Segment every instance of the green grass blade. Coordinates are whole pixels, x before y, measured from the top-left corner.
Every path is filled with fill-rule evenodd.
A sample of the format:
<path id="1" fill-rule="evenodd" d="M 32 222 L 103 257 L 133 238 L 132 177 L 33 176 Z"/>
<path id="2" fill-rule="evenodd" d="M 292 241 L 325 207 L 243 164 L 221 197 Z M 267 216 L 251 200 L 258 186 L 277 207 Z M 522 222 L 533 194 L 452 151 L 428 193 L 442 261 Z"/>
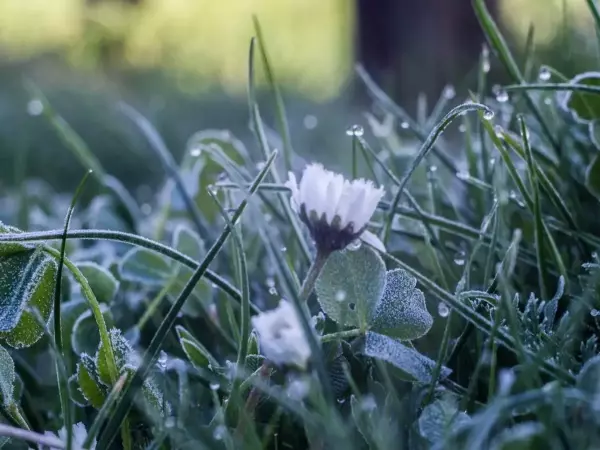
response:
<path id="1" fill-rule="evenodd" d="M 100 448 L 107 448 L 112 442 L 121 423 L 125 420 L 134 400 L 134 396 L 141 386 L 156 359 L 165 338 L 172 328 L 182 307 L 197 283 L 204 275 L 208 267 L 215 258 L 231 232 L 230 227 L 226 227 L 206 255 L 202 262 L 196 270 L 179 296 L 173 304 L 158 329 L 144 355 L 142 362 L 136 371 L 131 381 L 125 389 L 122 399 L 118 404 L 101 437 L 99 443 Z M 248 204 L 250 196 L 255 192 L 269 171 L 278 151 L 273 151 L 265 166 L 254 180 L 246 198 L 239 205 L 232 217 L 232 223 L 236 224 Z"/>
<path id="2" fill-rule="evenodd" d="M 600 95 L 600 87 L 591 85 L 571 83 L 528 83 L 530 84 L 513 85 L 509 85 L 504 88 L 507 91 L 566 91 L 583 92 L 595 95 Z"/>

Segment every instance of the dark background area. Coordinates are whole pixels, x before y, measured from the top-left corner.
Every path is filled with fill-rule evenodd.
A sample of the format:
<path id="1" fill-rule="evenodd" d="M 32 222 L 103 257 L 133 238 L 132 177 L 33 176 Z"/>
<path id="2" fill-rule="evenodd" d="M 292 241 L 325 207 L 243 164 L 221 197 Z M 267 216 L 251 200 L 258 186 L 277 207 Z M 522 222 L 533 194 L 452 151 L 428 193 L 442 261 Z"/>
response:
<path id="1" fill-rule="evenodd" d="M 56 110 L 71 124 L 110 172 L 131 187 L 159 180 L 163 171 L 137 129 L 114 107 L 120 99 L 135 106 L 153 122 L 177 158 L 181 158 L 187 139 L 196 131 L 209 128 L 228 129 L 252 148 L 254 140 L 249 132 L 246 96 L 248 42 L 253 33 L 252 13 L 260 19 L 276 75 L 284 91 L 294 145 L 298 153 L 330 163 L 341 160 L 350 143 L 344 131 L 355 122 L 365 125 L 364 111 L 370 108 L 369 100 L 354 73 L 354 64 L 359 61 L 394 99 L 414 114 L 417 97 L 425 94 L 430 108 L 448 83 L 455 87 L 460 102 L 475 85 L 477 66 L 484 38 L 469 0 L 328 0 L 265 0 L 216 2 L 193 0 L 58 0 L 52 2 L 4 0 L 0 3 L 0 189 L 20 181 L 22 174 L 45 179 L 57 190 L 73 190 L 84 169 L 62 144 L 43 116 L 37 116 L 23 83 L 33 81 L 45 93 Z M 529 25 L 534 22 L 535 62 L 549 64 L 569 75 L 594 68 L 596 61 L 585 60 L 583 44 L 593 44 L 591 20 L 584 1 L 558 0 L 487 0 L 487 4 L 502 27 L 516 55 L 521 57 Z M 266 121 L 274 126 L 271 98 L 263 91 L 260 97 Z M 491 77 L 496 83 L 508 82 L 500 65 L 492 58 Z M 258 75 L 260 86 L 265 87 L 264 76 Z"/>

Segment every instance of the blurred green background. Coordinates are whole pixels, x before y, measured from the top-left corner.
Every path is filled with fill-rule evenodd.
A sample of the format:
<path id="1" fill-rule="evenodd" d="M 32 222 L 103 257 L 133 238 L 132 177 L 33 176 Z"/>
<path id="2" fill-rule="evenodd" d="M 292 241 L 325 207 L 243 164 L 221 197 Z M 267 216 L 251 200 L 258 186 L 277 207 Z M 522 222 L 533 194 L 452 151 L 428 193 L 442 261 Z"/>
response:
<path id="1" fill-rule="evenodd" d="M 109 172 L 131 187 L 159 180 L 163 171 L 135 126 L 114 107 L 120 99 L 138 108 L 158 129 L 172 152 L 180 159 L 188 138 L 196 131 L 209 128 L 228 129 L 251 147 L 254 141 L 249 132 L 246 96 L 248 45 L 253 32 L 252 14 L 261 22 L 273 66 L 284 91 L 295 150 L 308 157 L 315 155 L 326 163 L 338 162 L 350 145 L 345 129 L 355 123 L 367 124 L 363 112 L 371 107 L 354 75 L 354 62 L 361 61 L 383 87 L 412 113 L 418 95 L 425 92 L 431 106 L 447 82 L 456 86 L 459 102 L 475 84 L 475 72 L 483 39 L 469 0 L 223 0 L 219 2 L 197 0 L 0 0 L 0 190 L 16 182 L 22 173 L 47 180 L 56 190 L 73 190 L 84 169 L 57 138 L 23 87 L 27 79 L 38 84 L 56 109 L 83 138 Z M 488 4 L 519 55 L 532 22 L 535 26 L 536 62 L 550 64 L 569 75 L 596 67 L 598 61 L 586 59 L 590 45 L 597 46 L 591 18 L 584 0 L 489 0 Z M 260 96 L 267 123 L 274 124 L 270 98 L 265 91 Z M 506 81 L 502 69 L 492 62 L 492 75 L 497 82 Z M 264 87 L 264 78 L 259 71 L 258 81 Z"/>

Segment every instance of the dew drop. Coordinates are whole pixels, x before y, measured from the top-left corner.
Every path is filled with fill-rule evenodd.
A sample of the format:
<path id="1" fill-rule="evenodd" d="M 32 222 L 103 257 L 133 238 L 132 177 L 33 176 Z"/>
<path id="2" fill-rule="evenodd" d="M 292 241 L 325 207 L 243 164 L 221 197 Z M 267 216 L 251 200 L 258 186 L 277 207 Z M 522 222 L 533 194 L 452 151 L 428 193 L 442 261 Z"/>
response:
<path id="1" fill-rule="evenodd" d="M 336 301 L 341 302 L 345 301 L 345 300 L 347 296 L 346 291 L 342 290 L 338 290 L 335 295 L 335 297 Z"/>
<path id="2" fill-rule="evenodd" d="M 190 150 L 190 155 L 193 157 L 199 157 L 201 153 L 201 148 L 199 147 L 195 147 Z"/>
<path id="3" fill-rule="evenodd" d="M 464 251 L 460 251 L 456 253 L 454 257 L 454 263 L 459 266 L 463 266 L 464 265 L 466 261 L 465 259 L 466 255 Z"/>
<path id="4" fill-rule="evenodd" d="M 29 115 L 34 116 L 38 116 L 42 114 L 44 107 L 43 108 L 43 103 L 38 99 L 31 99 L 27 104 L 27 111 Z"/>
<path id="5" fill-rule="evenodd" d="M 146 215 L 146 216 L 151 214 L 152 210 L 152 206 L 148 203 L 143 203 L 140 207 L 142 214 Z"/>
<path id="6" fill-rule="evenodd" d="M 213 438 L 217 440 L 223 440 L 223 439 L 225 436 L 227 430 L 226 430 L 225 426 L 221 425 L 219 425 L 214 429 L 213 434 Z"/>
<path id="7" fill-rule="evenodd" d="M 405 121 L 403 121 L 402 123 L 401 121 L 400 127 L 403 129 L 408 129 L 409 127 L 409 123 Z"/>
<path id="8" fill-rule="evenodd" d="M 449 310 L 448 306 L 445 303 L 441 302 L 438 305 L 438 312 L 439 316 L 444 318 L 448 316 L 450 311 Z"/>
<path id="9" fill-rule="evenodd" d="M 499 386 L 498 390 L 500 395 L 505 395 L 509 393 L 515 381 L 516 377 L 514 371 L 510 369 L 502 369 L 499 374 Z"/>
<path id="10" fill-rule="evenodd" d="M 460 124 L 458 128 L 459 132 L 464 133 L 466 132 L 467 128 L 465 124 Z"/>
<path id="11" fill-rule="evenodd" d="M 377 408 L 377 404 L 375 399 L 373 395 L 367 395 L 365 396 L 364 396 L 361 402 L 361 409 L 366 412 L 370 412 L 375 410 Z"/>
<path id="12" fill-rule="evenodd" d="M 594 309 L 593 308 L 590 312 L 590 314 L 592 317 L 596 317 L 600 316 L 600 310 Z"/>
<path id="13" fill-rule="evenodd" d="M 362 244 L 360 239 L 356 239 L 349 244 L 348 243 L 347 249 L 351 251 L 354 251 L 359 250 Z"/>
<path id="14" fill-rule="evenodd" d="M 450 99 L 454 98 L 456 96 L 456 92 L 454 87 L 451 85 L 449 85 L 444 88 L 444 92 L 443 93 L 445 98 Z"/>
<path id="15" fill-rule="evenodd" d="M 503 103 L 508 101 L 509 97 L 508 93 L 503 89 L 502 89 L 496 93 L 496 99 L 499 103 Z"/>
<path id="16" fill-rule="evenodd" d="M 346 401 L 346 399 L 344 398 L 338 398 L 337 401 L 338 404 L 344 404 Z"/>
<path id="17" fill-rule="evenodd" d="M 503 129 L 500 125 L 496 125 L 494 128 L 495 133 L 498 138 L 503 138 Z"/>
<path id="18" fill-rule="evenodd" d="M 494 158 L 490 158 L 489 160 L 489 164 L 490 166 L 494 166 L 495 162 L 496 164 L 496 159 Z"/>
<path id="19" fill-rule="evenodd" d="M 216 391 L 220 388 L 220 384 L 216 382 L 211 382 L 209 385 L 209 386 L 212 391 Z"/>
<path id="20" fill-rule="evenodd" d="M 157 360 L 157 364 L 161 371 L 163 371 L 166 369 L 167 361 L 167 355 L 162 349 Z"/>
<path id="21" fill-rule="evenodd" d="M 482 69 L 484 73 L 488 73 L 490 70 L 491 66 L 489 60 L 484 60 L 482 63 Z"/>
<path id="22" fill-rule="evenodd" d="M 494 112 L 491 110 L 486 110 L 483 115 L 483 117 L 485 120 L 489 120 L 493 119 L 494 115 Z"/>
<path id="23" fill-rule="evenodd" d="M 431 173 L 435 173 L 437 170 L 437 166 L 435 165 L 430 165 L 428 168 L 428 172 Z"/>
<path id="24" fill-rule="evenodd" d="M 268 277 L 266 280 L 266 285 L 270 288 L 275 286 L 275 281 L 272 277 Z"/>
<path id="25" fill-rule="evenodd" d="M 283 253 L 287 252 L 287 248 L 286 246 L 282 246 L 280 249 L 281 252 Z"/>
<path id="26" fill-rule="evenodd" d="M 346 130 L 346 134 L 349 136 L 354 136 L 358 137 L 363 136 L 364 132 L 364 128 L 362 126 L 355 124 L 350 127 Z"/>
<path id="27" fill-rule="evenodd" d="M 552 99 L 549 97 L 548 97 L 544 99 L 544 104 L 549 106 L 550 105 L 552 104 Z"/>
<path id="28" fill-rule="evenodd" d="M 456 177 L 461 180 L 466 181 L 470 179 L 471 178 L 469 173 L 464 171 L 462 171 L 456 173 Z"/>
<path id="29" fill-rule="evenodd" d="M 551 76 L 551 73 L 548 67 L 544 66 L 542 66 L 539 71 L 538 77 L 540 81 L 546 81 L 550 80 Z"/>
<path id="30" fill-rule="evenodd" d="M 263 161 L 256 163 L 256 169 L 260 171 L 264 169 L 266 163 Z"/>
<path id="31" fill-rule="evenodd" d="M 318 124 L 318 120 L 316 116 L 309 114 L 304 117 L 303 122 L 304 127 L 308 130 L 312 130 L 316 128 Z"/>
<path id="32" fill-rule="evenodd" d="M 274 296 L 278 294 L 278 292 L 276 288 L 276 287 L 272 286 L 274 287 L 270 287 L 268 291 L 269 293 L 269 294 Z"/>
<path id="33" fill-rule="evenodd" d="M 165 423 L 164 423 L 166 428 L 172 428 L 174 427 L 176 422 L 174 417 L 168 417 L 165 419 Z"/>

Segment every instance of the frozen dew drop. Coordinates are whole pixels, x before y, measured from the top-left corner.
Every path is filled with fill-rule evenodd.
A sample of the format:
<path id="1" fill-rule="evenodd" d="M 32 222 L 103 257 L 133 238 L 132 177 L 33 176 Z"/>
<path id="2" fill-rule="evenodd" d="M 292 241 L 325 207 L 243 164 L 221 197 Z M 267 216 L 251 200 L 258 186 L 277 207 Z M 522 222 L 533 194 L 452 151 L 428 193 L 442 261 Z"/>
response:
<path id="1" fill-rule="evenodd" d="M 304 117 L 303 122 L 304 127 L 308 130 L 312 130 L 316 128 L 318 124 L 318 120 L 317 117 L 311 114 L 309 114 Z"/>
<path id="2" fill-rule="evenodd" d="M 439 316 L 444 318 L 448 316 L 450 311 L 448 307 L 445 303 L 441 302 L 438 305 L 438 312 Z"/>
<path id="3" fill-rule="evenodd" d="M 466 255 L 464 251 L 458 251 L 454 256 L 454 263 L 459 266 L 463 266 L 465 264 L 466 260 Z"/>
<path id="4" fill-rule="evenodd" d="M 347 296 L 346 291 L 342 290 L 338 290 L 335 295 L 335 297 L 336 301 L 341 302 L 345 301 L 345 300 Z"/>
<path id="5" fill-rule="evenodd" d="M 550 80 L 551 76 L 551 73 L 548 67 L 544 66 L 542 66 L 539 71 L 538 77 L 540 81 L 546 81 Z"/>
<path id="6" fill-rule="evenodd" d="M 286 246 L 282 246 L 280 249 L 281 252 L 283 253 L 287 252 L 287 248 Z"/>
<path id="7" fill-rule="evenodd" d="M 27 104 L 27 111 L 29 115 L 34 116 L 38 116 L 42 114 L 44 107 L 43 108 L 43 103 L 38 99 L 31 99 Z"/>
<path id="8" fill-rule="evenodd" d="M 489 120 L 493 119 L 494 115 L 494 112 L 491 110 L 486 110 L 483 115 L 483 117 L 485 120 Z"/>
<path id="9" fill-rule="evenodd" d="M 201 148 L 199 147 L 195 147 L 190 150 L 190 155 L 193 157 L 199 157 L 201 154 Z"/>
<path id="10" fill-rule="evenodd" d="M 216 391 L 220 388 L 220 384 L 216 382 L 211 382 L 209 385 L 209 386 L 212 391 Z"/>
<path id="11" fill-rule="evenodd" d="M 409 127 L 409 123 L 405 121 L 403 121 L 402 123 L 401 121 L 400 127 L 403 129 L 408 129 Z"/>
<path id="12" fill-rule="evenodd" d="M 461 133 L 465 133 L 467 129 L 466 125 L 464 124 L 460 124 L 458 128 L 459 132 Z"/>
<path id="13" fill-rule="evenodd" d="M 223 439 L 225 436 L 227 430 L 226 430 L 225 426 L 221 425 L 219 425 L 214 429 L 213 434 L 213 438 L 216 440 L 223 440 Z"/>
<path id="14" fill-rule="evenodd" d="M 503 103 L 508 101 L 509 97 L 507 92 L 503 89 L 502 89 L 496 93 L 496 99 L 499 103 Z"/>
<path id="15" fill-rule="evenodd" d="M 545 98 L 543 102 L 545 103 L 543 104 L 550 106 L 552 103 L 552 99 L 550 97 L 546 97 L 548 98 Z"/>
<path id="16" fill-rule="evenodd" d="M 261 162 L 256 163 L 256 169 L 260 171 L 264 169 L 266 163 L 263 161 L 259 161 Z"/>
<path id="17" fill-rule="evenodd" d="M 434 173 L 437 171 L 437 166 L 435 165 L 430 165 L 428 168 L 428 172 L 433 174 Z"/>
<path id="18" fill-rule="evenodd" d="M 360 239 L 356 239 L 353 241 L 347 246 L 348 250 L 353 251 L 360 249 L 361 245 L 361 241 Z"/>
<path id="19" fill-rule="evenodd" d="M 364 128 L 362 126 L 355 124 L 350 127 L 346 130 L 346 134 L 349 136 L 353 136 L 358 137 L 363 136 L 364 132 Z"/>
<path id="20" fill-rule="evenodd" d="M 270 295 L 273 295 L 274 296 L 278 294 L 278 293 L 277 289 L 273 286 L 274 287 L 270 287 L 268 291 Z"/>
<path id="21" fill-rule="evenodd" d="M 161 371 L 163 371 L 166 369 L 167 361 L 167 355 L 162 349 L 157 360 L 157 363 Z"/>
<path id="22" fill-rule="evenodd" d="M 495 133 L 498 138 L 503 138 L 503 129 L 500 125 L 496 125 L 494 128 Z"/>
<path id="23" fill-rule="evenodd" d="M 451 99 L 455 97 L 456 96 L 456 92 L 454 87 L 451 85 L 449 85 L 444 88 L 444 92 L 443 93 L 445 98 L 447 99 Z"/>
<path id="24" fill-rule="evenodd" d="M 600 310 L 596 309 L 592 309 L 590 312 L 590 314 L 592 317 L 596 317 L 600 316 Z"/>

